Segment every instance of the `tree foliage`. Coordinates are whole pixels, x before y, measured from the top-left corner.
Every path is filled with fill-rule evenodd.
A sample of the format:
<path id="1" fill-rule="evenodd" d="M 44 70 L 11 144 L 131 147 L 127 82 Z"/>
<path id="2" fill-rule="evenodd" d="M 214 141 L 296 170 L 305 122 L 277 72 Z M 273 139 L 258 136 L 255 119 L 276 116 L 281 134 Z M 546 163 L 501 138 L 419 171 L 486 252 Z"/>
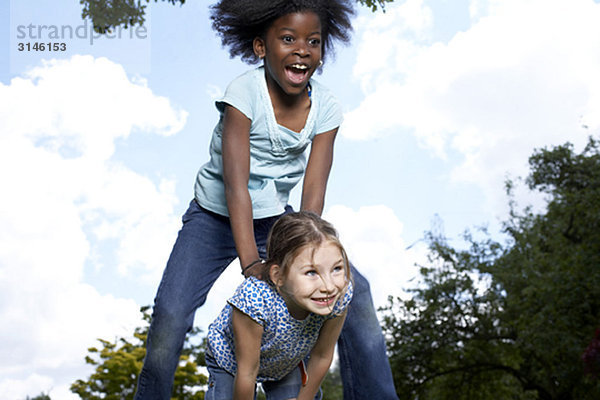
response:
<path id="1" fill-rule="evenodd" d="M 118 27 L 122 27 L 127 28 L 136 25 L 141 25 L 145 22 L 146 4 L 141 0 L 79 0 L 82 7 L 82 18 L 91 20 L 95 32 L 103 34 L 112 32 L 112 30 Z M 161 0 L 166 1 L 174 5 L 177 4 L 183 5 L 186 0 Z M 151 0 L 145 0 L 148 4 Z M 153 1 L 158 3 L 158 0 Z"/>
<path id="2" fill-rule="evenodd" d="M 33 398 L 28 396 L 27 395 L 26 400 L 51 400 L 50 396 L 47 394 L 43 392 Z"/>
<path id="3" fill-rule="evenodd" d="M 144 24 L 147 5 L 141 0 L 79 0 L 82 7 L 82 18 L 91 20 L 95 32 L 102 34 L 111 33 L 113 29 L 120 27 L 126 28 Z M 385 11 L 385 4 L 394 0 L 355 0 L 360 4 L 370 8 L 374 12 L 380 9 Z M 174 5 L 179 4 L 180 6 L 184 4 L 186 0 L 161 0 L 166 1 Z M 145 3 L 150 3 L 150 0 L 145 0 Z M 154 0 L 155 4 L 159 0 Z"/>
<path id="4" fill-rule="evenodd" d="M 343 400 L 343 390 L 340 369 L 339 364 L 335 364 L 334 367 L 329 370 L 324 379 L 321 386 L 322 391 L 323 395 L 323 400 Z"/>
<path id="5" fill-rule="evenodd" d="M 597 379 L 600 374 L 600 328 L 596 330 L 594 338 L 586 349 L 582 357 L 584 364 L 584 370 L 587 375 L 592 378 Z"/>
<path id="6" fill-rule="evenodd" d="M 135 329 L 134 336 L 135 340 L 131 341 L 125 338 L 120 338 L 114 342 L 98 339 L 103 348 L 92 347 L 88 349 L 89 355 L 85 357 L 85 362 L 96 367 L 93 373 L 85 380 L 78 380 L 70 386 L 71 391 L 85 400 L 118 400 L 133 399 L 138 378 L 145 355 L 145 347 L 150 319 L 149 306 L 140 308 L 146 325 Z M 206 343 L 193 344 L 191 340 L 201 332 L 197 327 L 186 338 L 179 365 L 176 371 L 174 381 L 173 398 L 180 400 L 204 400 L 204 392 L 198 388 L 207 383 L 207 376 L 199 372 L 198 366 L 205 366 L 204 352 Z"/>
<path id="7" fill-rule="evenodd" d="M 385 12 L 385 7 L 386 3 L 390 3 L 394 1 L 395 0 L 358 0 L 356 1 L 360 4 L 368 7 L 374 12 L 380 9 L 384 12 Z"/>
<path id="8" fill-rule="evenodd" d="M 597 375 L 600 364 L 600 334 L 595 332 L 600 325 L 600 157 L 599 142 L 591 138 L 582 154 L 575 154 L 571 144 L 536 151 L 530 158 L 530 174 L 526 181 L 529 188 L 547 194 L 547 204 L 544 213 L 536 214 L 529 208 L 519 212 L 511 199 L 511 214 L 504 226 L 510 240 L 502 245 L 485 236 L 477 240 L 467 233 L 466 238 L 470 246 L 467 250 L 453 249 L 439 236 L 430 236 L 430 265 L 421 268 L 422 284 L 414 290 L 412 299 L 391 298 L 384 312 L 384 324 L 395 382 L 401 399 L 538 399 L 543 400 L 600 399 L 600 382 Z M 509 194 L 513 186 L 508 183 Z"/>

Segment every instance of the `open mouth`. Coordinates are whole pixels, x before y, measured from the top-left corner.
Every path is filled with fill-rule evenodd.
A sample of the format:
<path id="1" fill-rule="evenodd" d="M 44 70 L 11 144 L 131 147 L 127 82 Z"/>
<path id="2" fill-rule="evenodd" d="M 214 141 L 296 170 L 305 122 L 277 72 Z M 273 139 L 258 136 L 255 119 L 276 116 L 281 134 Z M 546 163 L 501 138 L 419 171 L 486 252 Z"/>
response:
<path id="1" fill-rule="evenodd" d="M 298 64 L 291 64 L 285 68 L 286 74 L 289 80 L 294 84 L 300 84 L 305 81 L 309 71 L 309 66 L 305 64 L 301 64 L 297 63 Z"/>
<path id="2" fill-rule="evenodd" d="M 313 301 L 319 305 L 324 306 L 328 306 L 332 304 L 335 301 L 336 297 L 337 296 L 329 296 L 331 297 L 316 298 L 312 298 Z"/>

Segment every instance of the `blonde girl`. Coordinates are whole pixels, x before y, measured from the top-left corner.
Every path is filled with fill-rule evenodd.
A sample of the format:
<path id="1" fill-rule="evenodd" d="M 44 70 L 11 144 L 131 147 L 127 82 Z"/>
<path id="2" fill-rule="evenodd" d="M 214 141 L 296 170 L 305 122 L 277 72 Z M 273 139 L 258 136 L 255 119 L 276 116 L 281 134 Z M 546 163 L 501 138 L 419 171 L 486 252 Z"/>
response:
<path id="1" fill-rule="evenodd" d="M 254 399 L 256 383 L 261 381 L 268 400 L 299 399 L 310 400 L 320 398 L 319 386 L 331 364 L 335 345 L 341 330 L 352 295 L 351 275 L 346 254 L 333 227 L 314 213 L 300 212 L 284 215 L 274 225 L 267 244 L 268 257 L 264 267 L 269 283 L 250 277 L 242 283 L 216 320 L 209 326 L 207 360 L 210 376 L 206 400 Z M 309 355 L 305 370 L 303 362 Z"/>

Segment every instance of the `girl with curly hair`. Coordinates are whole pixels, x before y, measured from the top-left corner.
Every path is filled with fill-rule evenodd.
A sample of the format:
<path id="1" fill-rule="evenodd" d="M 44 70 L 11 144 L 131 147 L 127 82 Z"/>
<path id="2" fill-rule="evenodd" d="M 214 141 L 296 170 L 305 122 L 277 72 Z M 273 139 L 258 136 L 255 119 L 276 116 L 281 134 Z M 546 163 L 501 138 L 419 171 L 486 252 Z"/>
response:
<path id="1" fill-rule="evenodd" d="M 212 25 L 233 57 L 239 56 L 245 62 L 261 65 L 234 79 L 216 105 L 220 115 L 211 140 L 209 161 L 200 168 L 195 184 L 195 196 L 183 217 L 183 224 L 166 267 L 155 299 L 152 320 L 147 340 L 147 352 L 139 379 L 135 399 L 170 399 L 175 371 L 186 333 L 191 329 L 196 309 L 203 305 L 211 287 L 227 266 L 238 256 L 244 277 L 263 278 L 267 235 L 272 225 L 283 215 L 293 211 L 288 202 L 290 191 L 303 178 L 300 208 L 320 215 L 323 210 L 326 187 L 332 163 L 334 142 L 342 117 L 340 106 L 330 92 L 311 76 L 321 68 L 335 41 L 348 42 L 351 29 L 352 2 L 346 0 L 222 0 L 211 6 Z M 397 399 L 381 330 L 372 302 L 368 281 L 353 266 L 354 294 L 338 343 L 338 349 L 345 399 Z"/>

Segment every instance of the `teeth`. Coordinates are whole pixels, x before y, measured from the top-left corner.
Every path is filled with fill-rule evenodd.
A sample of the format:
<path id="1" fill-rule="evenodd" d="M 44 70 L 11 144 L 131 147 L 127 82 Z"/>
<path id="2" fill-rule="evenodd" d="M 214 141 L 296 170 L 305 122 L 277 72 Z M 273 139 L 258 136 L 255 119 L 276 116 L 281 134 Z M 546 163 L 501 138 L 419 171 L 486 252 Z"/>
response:
<path id="1" fill-rule="evenodd" d="M 293 68 L 299 69 L 303 70 L 308 69 L 308 66 L 301 64 L 294 64 L 290 66 Z"/>

